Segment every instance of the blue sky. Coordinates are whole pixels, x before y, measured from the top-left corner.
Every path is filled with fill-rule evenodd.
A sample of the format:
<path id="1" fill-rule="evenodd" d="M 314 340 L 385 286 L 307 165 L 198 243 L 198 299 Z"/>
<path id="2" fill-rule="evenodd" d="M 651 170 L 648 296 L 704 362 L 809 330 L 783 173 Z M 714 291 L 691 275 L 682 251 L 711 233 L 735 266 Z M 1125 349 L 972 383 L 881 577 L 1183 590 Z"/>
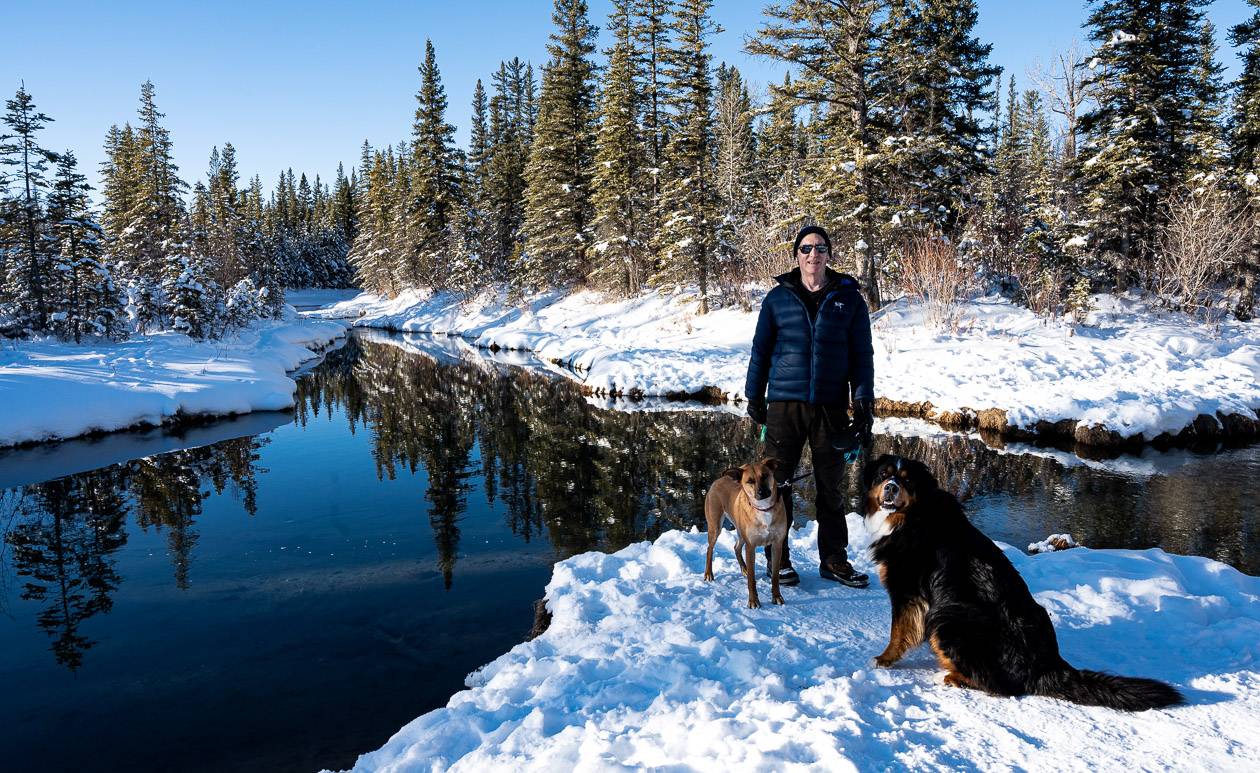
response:
<path id="1" fill-rule="evenodd" d="M 243 176 L 260 173 L 268 190 L 284 167 L 331 177 L 339 161 L 354 166 L 363 139 L 380 146 L 409 136 L 424 40 L 433 39 L 449 103 L 448 119 L 458 127 L 460 144 L 466 142 L 472 90 L 477 77 L 486 82 L 500 60 L 516 56 L 541 64 L 550 27 L 550 0 L 465 0 L 343 3 L 312 0 L 305 2 L 41 2 L 6 0 L 6 33 L 0 41 L 0 90 L 7 99 L 23 79 L 41 109 L 56 120 L 43 134 L 46 147 L 72 150 L 92 173 L 103 159 L 102 141 L 109 125 L 133 120 L 141 81 L 153 79 L 184 179 L 202 178 L 211 146 L 233 142 Z M 994 46 L 992 60 L 1023 83 L 1026 69 L 1037 60 L 1045 62 L 1074 39 L 1084 41 L 1084 4 L 1046 0 L 979 0 L 978 36 Z M 713 15 L 726 30 L 711 41 L 715 60 L 735 64 L 758 87 L 782 77 L 782 66 L 743 54 L 741 41 L 761 24 L 761 0 L 716 0 Z M 1237 58 L 1224 40 L 1224 31 L 1250 15 L 1245 0 L 1218 0 L 1210 8 L 1228 77 L 1237 74 Z M 589 0 L 592 23 L 605 27 L 609 0 Z"/>

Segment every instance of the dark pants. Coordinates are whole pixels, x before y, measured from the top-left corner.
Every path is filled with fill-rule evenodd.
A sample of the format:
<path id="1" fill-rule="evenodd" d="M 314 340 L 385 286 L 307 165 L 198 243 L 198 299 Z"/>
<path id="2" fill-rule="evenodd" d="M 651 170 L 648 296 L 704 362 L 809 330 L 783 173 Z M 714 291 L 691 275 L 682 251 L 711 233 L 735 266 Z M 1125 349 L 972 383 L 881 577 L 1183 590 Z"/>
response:
<path id="1" fill-rule="evenodd" d="M 844 463 L 843 452 L 832 447 L 832 434 L 848 426 L 847 411 L 841 406 L 824 406 L 801 402 L 776 402 L 768 403 L 764 455 L 775 457 L 780 463 L 775 478 L 784 482 L 795 475 L 806 442 L 810 444 L 815 482 L 819 559 L 823 562 L 832 557 L 846 558 L 848 538 L 845 514 Z M 792 522 L 793 502 L 790 492 L 784 492 L 789 526 Z M 789 536 L 785 536 L 782 546 L 783 553 L 782 566 L 791 565 L 788 550 Z"/>

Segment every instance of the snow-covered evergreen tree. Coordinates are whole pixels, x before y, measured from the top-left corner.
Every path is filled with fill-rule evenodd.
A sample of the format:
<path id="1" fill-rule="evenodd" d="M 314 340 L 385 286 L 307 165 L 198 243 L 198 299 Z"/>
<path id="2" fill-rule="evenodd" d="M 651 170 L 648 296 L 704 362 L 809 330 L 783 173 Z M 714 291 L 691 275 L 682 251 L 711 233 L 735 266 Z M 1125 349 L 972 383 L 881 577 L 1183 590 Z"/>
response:
<path id="1" fill-rule="evenodd" d="M 747 85 L 736 68 L 722 64 L 717 71 L 717 92 L 714 111 L 714 135 L 715 151 L 714 182 L 718 197 L 717 246 L 715 269 L 721 274 L 738 275 L 742 257 L 740 236 L 746 232 L 751 219 L 757 181 L 755 136 L 753 126 L 753 105 Z"/>
<path id="2" fill-rule="evenodd" d="M 758 134 L 757 148 L 759 164 L 765 184 L 792 190 L 796 188 L 795 181 L 801 160 L 801 148 L 800 127 L 796 115 L 801 102 L 793 94 L 791 74 L 785 72 L 783 84 L 770 90 L 769 103 L 765 111 L 765 118 Z"/>
<path id="3" fill-rule="evenodd" d="M 882 28 L 887 11 L 885 0 L 856 0 L 839 4 L 820 0 L 796 0 L 766 9 L 769 20 L 747 44 L 748 51 L 797 66 L 797 77 L 772 90 L 771 117 L 762 146 L 786 168 L 790 157 L 788 123 L 794 102 L 819 108 L 810 123 L 815 155 L 802 163 L 801 179 L 795 191 L 799 209 L 829 226 L 839 267 L 850 261 L 863 283 L 868 303 L 875 310 L 881 305 L 878 278 L 890 248 L 891 232 L 899 223 L 887 171 L 895 157 L 883 140 L 889 138 L 891 106 L 897 94 L 888 91 L 892 81 L 875 77 L 882 62 Z"/>
<path id="4" fill-rule="evenodd" d="M 1196 77 L 1203 54 L 1203 9 L 1208 0 L 1093 0 L 1088 20 L 1089 38 L 1096 44 L 1085 85 L 1093 97 L 1093 108 L 1080 118 L 1083 140 L 1078 149 L 1076 172 L 1084 220 L 1078 224 L 1081 238 L 1096 255 L 1110 255 L 1119 279 L 1130 283 L 1148 274 L 1158 230 L 1164 218 L 1164 202 L 1186 178 L 1195 152 L 1194 133 L 1212 121 L 1195 95 L 1203 89 L 1203 77 Z"/>
<path id="5" fill-rule="evenodd" d="M 669 0 L 635 0 L 629 14 L 629 18 L 634 68 L 640 75 L 636 88 L 641 101 L 640 129 L 649 184 L 649 196 L 644 227 L 646 233 L 652 235 L 658 232 L 662 223 L 661 197 L 665 180 L 663 174 L 665 149 L 668 144 L 670 129 L 667 103 L 669 86 L 665 65 L 666 53 L 670 47 L 670 21 L 673 3 Z M 648 241 L 643 248 L 647 253 L 642 260 L 651 269 L 657 264 L 656 245 Z"/>
<path id="6" fill-rule="evenodd" d="M 41 332 L 48 329 L 54 299 L 49 292 L 56 245 L 50 232 L 46 205 L 51 185 L 47 175 L 48 164 L 58 162 L 57 154 L 40 146 L 37 134 L 53 119 L 40 112 L 24 86 L 19 87 L 14 97 L 6 101 L 0 136 L 0 173 L 13 178 L 10 191 L 0 186 L 0 279 L 0 318 L 11 333 L 30 331 Z"/>
<path id="7" fill-rule="evenodd" d="M 600 120 L 596 143 L 592 189 L 595 236 L 588 279 L 594 285 L 626 295 L 637 293 L 643 286 L 650 267 L 646 245 L 651 234 L 645 229 L 650 220 L 652 175 L 648 172 L 645 145 L 640 135 L 640 114 L 642 106 L 637 92 L 641 79 L 631 37 L 631 0 L 615 0 L 610 22 L 615 44 L 607 53 L 609 59 L 600 102 Z"/>
<path id="8" fill-rule="evenodd" d="M 665 151 L 664 184 L 661 196 L 662 224 L 657 236 L 659 267 L 652 280 L 655 284 L 697 284 L 699 292 L 701 313 L 707 313 L 710 292 L 714 289 L 714 271 L 717 255 L 718 198 L 713 166 L 715 146 L 713 137 L 712 86 L 709 70 L 711 57 L 706 39 L 720 30 L 709 15 L 712 0 L 685 0 L 675 6 L 671 29 L 672 45 L 666 56 L 666 72 L 670 79 L 669 104 L 673 129 Z"/>
<path id="9" fill-rule="evenodd" d="M 1260 0 L 1247 0 L 1255 10 L 1249 18 L 1230 29 L 1230 43 L 1241 48 L 1242 70 L 1234 85 L 1233 108 L 1229 125 L 1229 148 L 1235 176 L 1246 196 L 1253 236 L 1251 240 L 1249 253 L 1241 268 L 1242 279 L 1239 299 L 1234 310 L 1236 317 L 1246 320 L 1254 318 L 1257 277 L 1260 273 L 1260 207 Z"/>
<path id="10" fill-rule="evenodd" d="M 526 182 L 524 224 L 525 243 L 511 278 L 516 293 L 544 288 L 571 285 L 584 278 L 586 254 L 592 241 L 593 210 L 590 191 L 595 134 L 595 94 L 593 54 L 597 29 L 588 22 L 586 0 L 556 0 L 552 17 L 555 28 L 547 48 L 551 58 L 544 71 L 535 134 L 525 173 Z"/>
<path id="11" fill-rule="evenodd" d="M 982 43 L 973 35 L 978 16 L 974 0 L 892 0 L 882 32 L 883 42 L 877 75 L 879 90 L 888 102 L 889 125 L 884 150 L 892 156 L 886 177 L 896 198 L 902 238 L 927 230 L 953 235 L 961 213 L 972 205 L 972 189 L 990 170 L 993 137 L 981 117 L 993 101 L 990 89 L 999 71 L 987 62 L 992 46 Z"/>
<path id="12" fill-rule="evenodd" d="M 220 327 L 218 289 L 209 277 L 205 258 L 198 256 L 174 255 L 167 261 L 164 294 L 167 303 L 171 328 L 195 339 L 202 339 L 216 335 Z"/>
<path id="13" fill-rule="evenodd" d="M 103 231 L 89 210 L 88 193 L 90 189 L 84 176 L 78 172 L 74 153 L 67 151 L 59 156 L 56 180 L 48 199 L 49 234 L 58 250 L 48 284 L 52 299 L 51 330 L 59 336 L 80 343 L 84 336 L 124 337 L 122 299 L 103 260 Z"/>
<path id="14" fill-rule="evenodd" d="M 487 244 L 482 256 L 488 281 L 505 281 L 520 249 L 525 197 L 525 170 L 532 138 L 535 115 L 532 69 L 518 58 L 501 62 L 499 70 L 491 77 L 495 92 L 489 102 L 489 157 L 485 166 L 487 193 L 485 223 Z"/>
<path id="15" fill-rule="evenodd" d="M 367 181 L 360 219 L 360 228 L 349 254 L 349 259 L 355 270 L 357 283 L 364 289 L 392 297 L 399 291 L 389 259 L 389 235 L 394 224 L 393 175 L 384 152 L 376 151 L 371 168 L 365 176 Z"/>
<path id="16" fill-rule="evenodd" d="M 406 249 L 398 254 L 400 282 L 409 287 L 440 287 L 446 285 L 448 268 L 447 258 L 448 240 L 451 229 L 463 227 L 460 161 L 453 144 L 454 127 L 445 121 L 447 103 L 432 41 L 426 40 L 424 60 L 419 69 L 421 81 L 413 125 L 409 175 L 408 198 L 404 199 L 408 220 Z"/>
<path id="17" fill-rule="evenodd" d="M 1200 29 L 1197 59 L 1194 66 L 1192 105 L 1187 116 L 1189 120 L 1188 134 L 1189 156 L 1185 178 L 1192 190 L 1209 185 L 1220 179 L 1228 157 L 1228 150 L 1222 118 L 1224 112 L 1222 77 L 1223 68 L 1216 59 L 1215 26 L 1205 19 Z"/>

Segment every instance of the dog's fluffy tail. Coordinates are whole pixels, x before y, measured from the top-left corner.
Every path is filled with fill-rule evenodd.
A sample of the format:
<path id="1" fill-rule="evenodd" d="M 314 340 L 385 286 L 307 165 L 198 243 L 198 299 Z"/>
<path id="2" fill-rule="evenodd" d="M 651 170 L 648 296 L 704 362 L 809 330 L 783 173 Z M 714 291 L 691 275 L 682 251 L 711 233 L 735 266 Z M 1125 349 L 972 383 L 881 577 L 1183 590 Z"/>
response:
<path id="1" fill-rule="evenodd" d="M 1097 671 L 1079 670 L 1070 667 L 1043 675 L 1035 684 L 1034 694 L 1066 700 L 1085 705 L 1095 705 L 1126 711 L 1139 711 L 1182 704 L 1185 700 L 1181 693 L 1169 684 L 1149 678 L 1119 676 Z"/>

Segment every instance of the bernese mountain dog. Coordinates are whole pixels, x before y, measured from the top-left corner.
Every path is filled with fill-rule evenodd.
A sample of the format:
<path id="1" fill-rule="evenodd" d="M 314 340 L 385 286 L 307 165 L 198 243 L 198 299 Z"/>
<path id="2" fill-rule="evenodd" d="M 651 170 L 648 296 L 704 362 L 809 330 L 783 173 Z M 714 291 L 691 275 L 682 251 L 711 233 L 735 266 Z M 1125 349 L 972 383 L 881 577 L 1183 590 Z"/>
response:
<path id="1" fill-rule="evenodd" d="M 1133 712 L 1179 704 L 1185 700 L 1175 688 L 1157 680 L 1119 676 L 1074 668 L 1061 657 L 1049 613 L 1035 601 L 1020 575 L 999 548 L 968 520 L 958 499 L 940 488 L 925 464 L 886 454 L 868 464 L 864 472 L 866 494 L 865 525 L 872 538 L 870 550 L 892 605 L 891 635 L 886 649 L 875 659 L 879 667 L 891 667 L 911 648 L 928 641 L 945 673 L 946 685 L 979 689 L 1000 696 L 1038 695 Z"/>

